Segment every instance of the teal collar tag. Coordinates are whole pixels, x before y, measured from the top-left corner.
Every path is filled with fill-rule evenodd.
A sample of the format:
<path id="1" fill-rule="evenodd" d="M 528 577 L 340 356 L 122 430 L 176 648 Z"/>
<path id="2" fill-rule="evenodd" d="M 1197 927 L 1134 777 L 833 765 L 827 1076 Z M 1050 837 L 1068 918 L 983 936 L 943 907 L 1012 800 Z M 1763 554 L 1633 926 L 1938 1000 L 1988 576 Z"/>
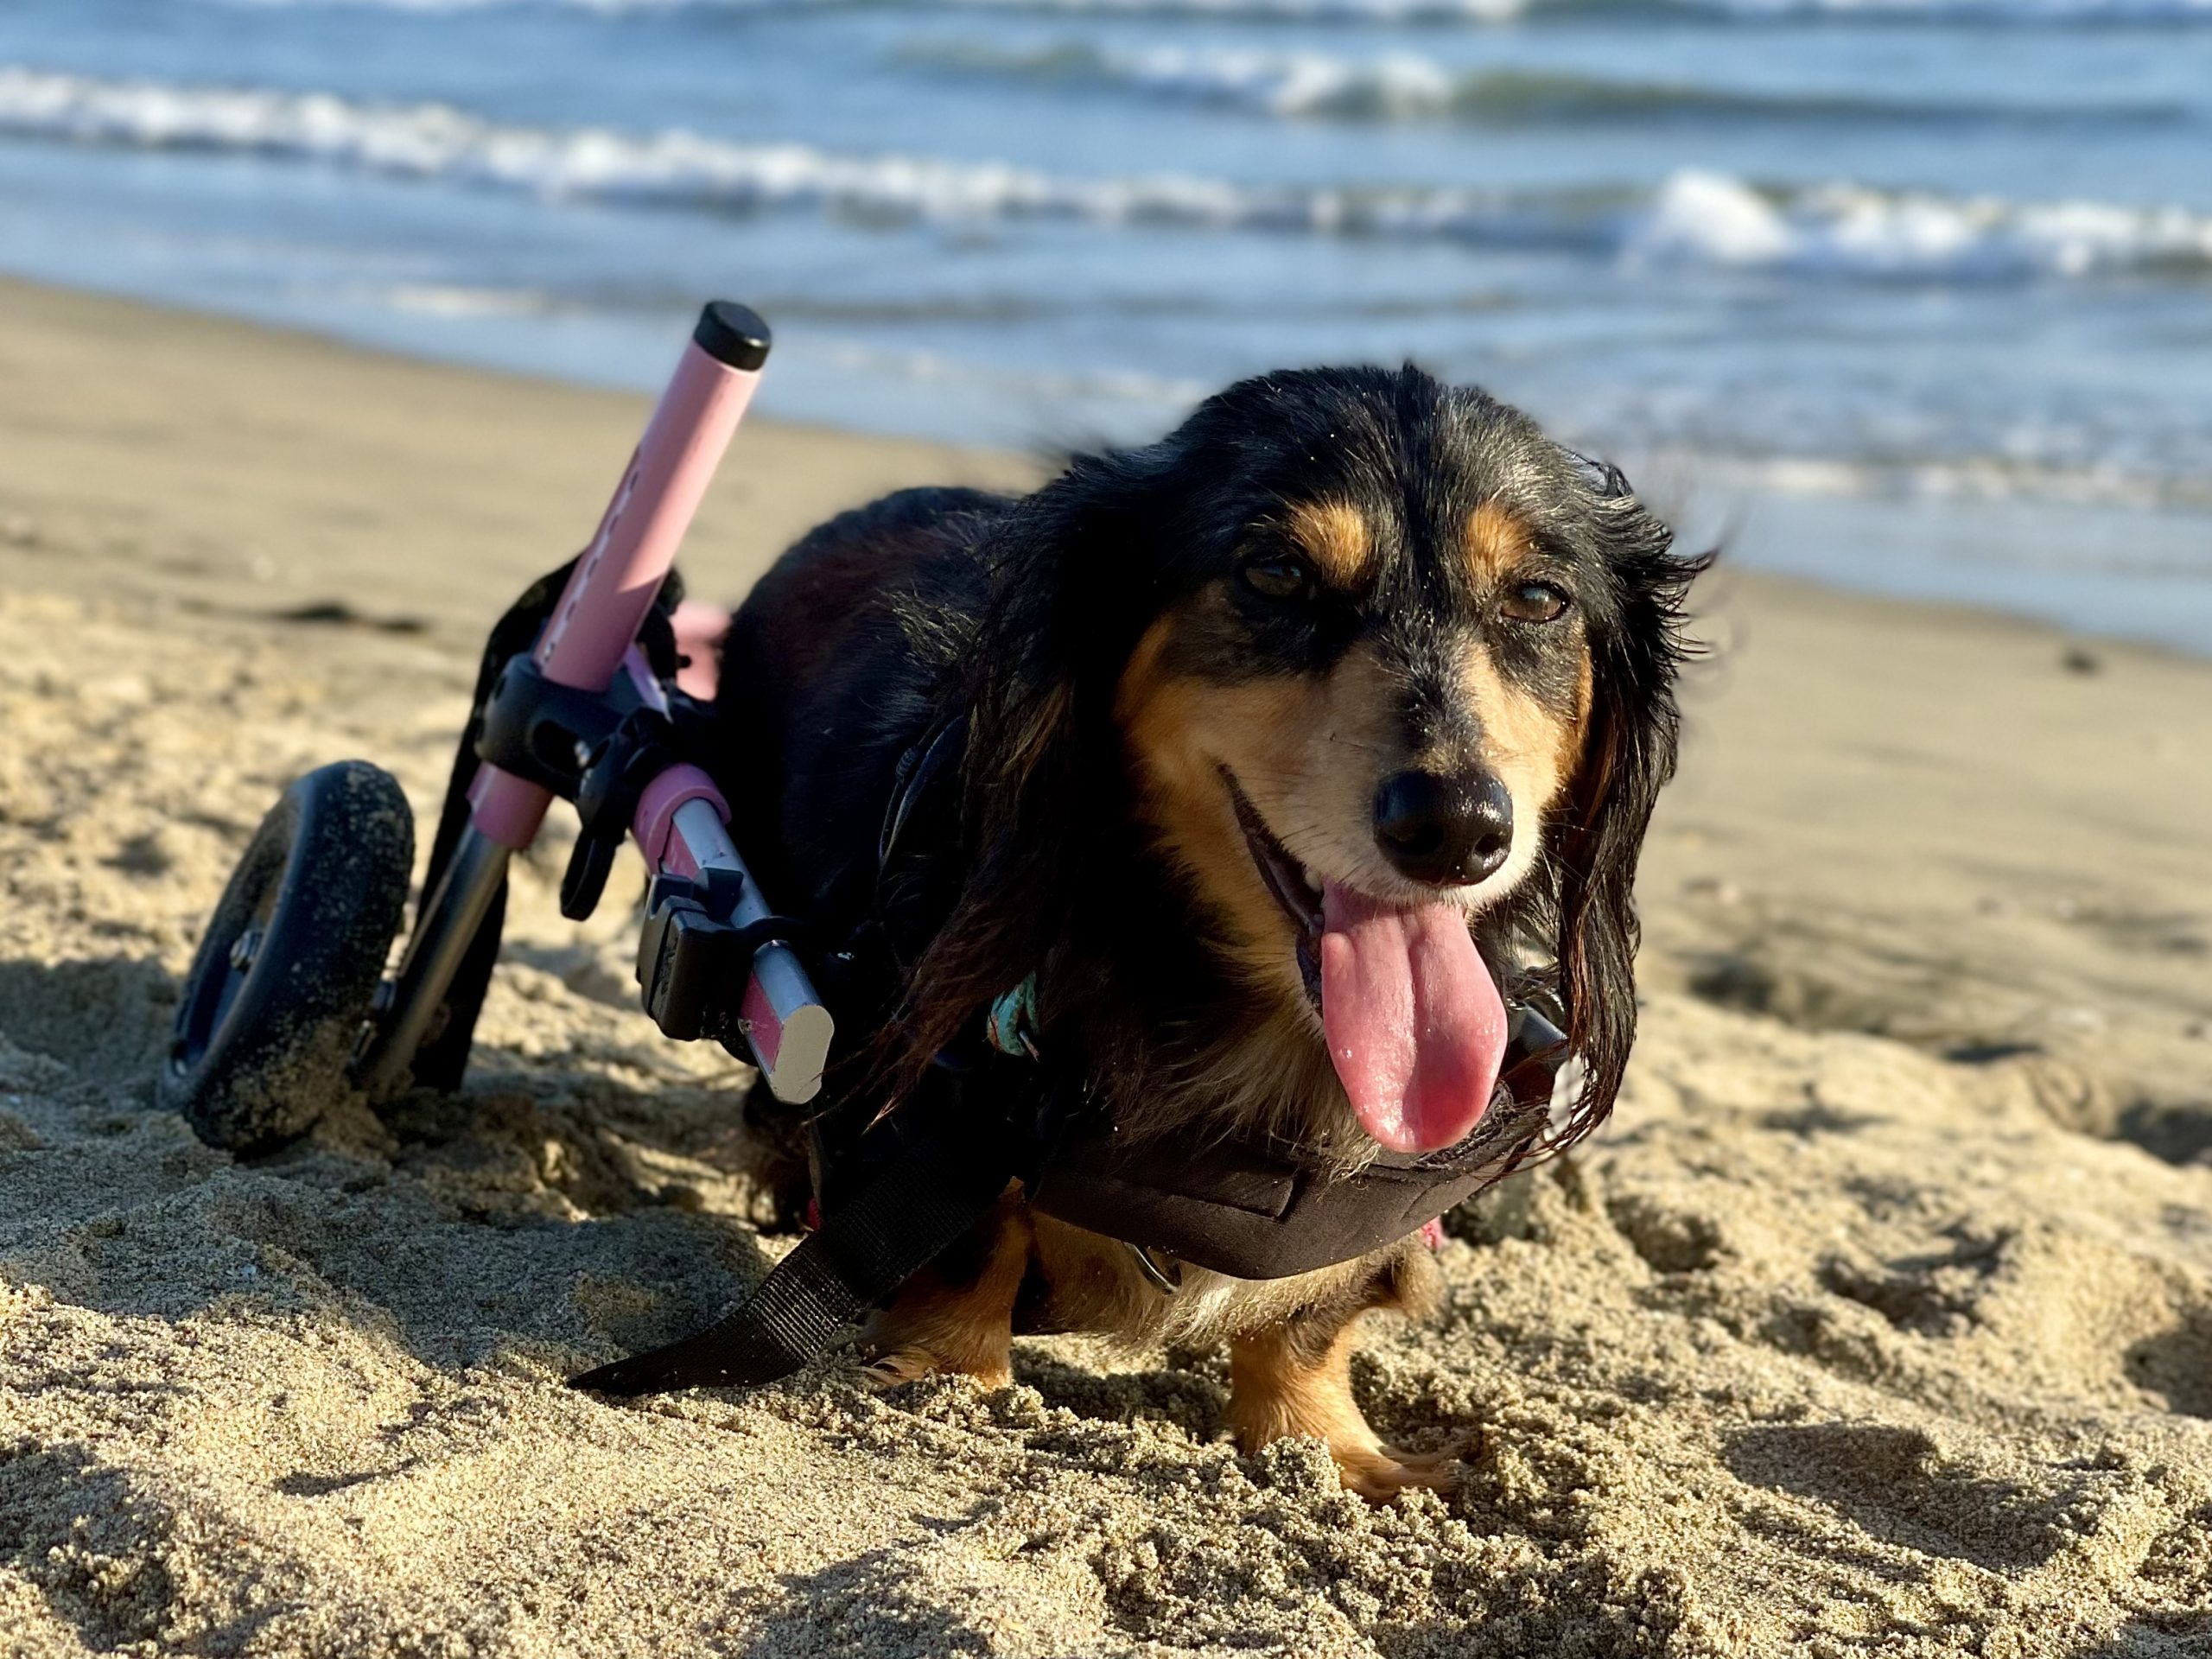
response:
<path id="1" fill-rule="evenodd" d="M 1004 1054 L 1038 1058 L 1036 994 L 1036 976 L 1033 973 L 992 1003 L 987 1019 L 987 1036 L 992 1046 Z"/>

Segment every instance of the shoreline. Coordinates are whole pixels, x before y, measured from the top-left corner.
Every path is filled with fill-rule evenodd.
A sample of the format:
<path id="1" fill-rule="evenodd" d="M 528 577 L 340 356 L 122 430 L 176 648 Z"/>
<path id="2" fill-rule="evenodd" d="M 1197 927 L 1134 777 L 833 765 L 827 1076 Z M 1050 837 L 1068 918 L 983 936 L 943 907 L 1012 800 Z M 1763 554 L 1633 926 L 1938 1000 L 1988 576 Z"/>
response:
<path id="1" fill-rule="evenodd" d="M 290 777 L 340 756 L 372 757 L 407 789 L 422 855 L 487 625 L 590 530 L 645 400 L 430 366 L 228 323 L 0 284 L 0 1612 L 24 1659 L 92 1653 L 582 1655 L 1141 1659 L 1226 1649 L 1332 1659 L 1732 1659 L 1738 1655 L 2166 1659 L 2212 1636 L 2212 664 L 1965 609 L 1867 597 L 1725 567 L 1703 588 L 1682 770 L 1652 826 L 1643 874 L 1642 1033 L 1615 1119 L 1575 1154 L 1448 1217 L 1441 1314 L 1424 1325 L 1376 1320 L 1352 1375 L 1377 1430 L 1414 1451 L 1472 1445 L 1459 1488 L 1369 1510 L 1311 1441 L 1243 1459 L 1224 1443 L 1225 1357 L 1024 1338 L 1009 1389 L 936 1381 L 878 1395 L 836 1360 L 776 1388 L 610 1405 L 564 1379 L 715 1319 L 781 1249 L 748 1172 L 741 1067 L 714 1046 L 664 1040 L 637 1008 L 634 919 L 619 902 L 578 925 L 557 912 L 567 814 L 513 870 L 506 938 L 462 1092 L 410 1096 L 382 1122 L 346 1101 L 304 1142 L 251 1164 L 208 1150 L 153 1102 L 179 977 L 251 827 Z M 1021 485 L 1015 458 L 759 423 L 741 434 L 685 563 L 698 592 L 730 597 L 790 534 L 876 490 L 925 480 Z"/>
<path id="2" fill-rule="evenodd" d="M 257 617 L 329 607 L 374 628 L 478 638 L 520 590 L 588 540 L 652 406 L 652 396 L 452 365 L 208 314 L 0 277 L 0 578 L 60 592 L 130 592 Z M 681 565 L 695 594 L 733 601 L 782 547 L 825 517 L 887 490 L 926 481 L 1026 489 L 1039 469 L 1020 456 L 919 440 L 855 436 L 838 430 L 756 418 L 747 420 L 702 510 Z M 377 400 L 364 420 L 351 420 L 322 388 L 343 384 L 347 397 Z M 279 546 L 260 533 L 270 508 L 280 509 L 293 536 Z M 219 398 L 203 403 L 194 382 L 219 381 Z M 511 435 L 519 423 L 531 434 L 519 450 Z M 684 336 L 669 340 L 671 368 Z M 309 454 L 337 465 L 294 464 Z"/>
<path id="3" fill-rule="evenodd" d="M 2212 620 L 2190 620 L 2212 601 L 2212 566 L 2201 574 L 2183 567 L 2212 543 L 2212 513 L 2194 509 L 1999 497 L 1780 489 L 1760 479 L 1763 464 L 1723 460 L 1703 463 L 1676 457 L 1634 475 L 1643 493 L 1681 526 L 1686 540 L 1723 543 L 1724 556 L 1737 571 L 1840 594 L 1950 608 L 2087 639 L 2212 660 Z M 702 543 L 721 535 L 734 547 L 736 580 L 747 582 L 775 547 L 838 505 L 857 504 L 869 489 L 926 480 L 1020 490 L 1043 475 L 1039 455 L 903 434 L 754 416 L 732 453 L 701 527 Z M 181 333 L 211 341 L 234 329 L 238 338 L 288 341 L 304 364 L 318 350 L 389 369 L 394 385 L 434 385 L 441 376 L 524 397 L 532 387 L 567 395 L 604 423 L 612 454 L 626 453 L 654 393 L 362 341 L 349 335 L 0 273 L 0 311 L 22 308 L 95 330 L 105 315 L 129 333 L 143 332 L 145 319 L 168 318 Z M 721 524 L 714 506 L 741 491 L 749 461 L 766 477 L 776 474 L 785 439 L 842 450 L 853 460 L 844 495 L 809 496 L 755 527 L 734 511 Z M 1937 563 L 1898 556 L 1897 548 L 1932 541 L 1954 555 Z M 2032 558 L 1996 568 L 1983 549 L 2038 550 Z M 2015 591 L 2014 603 L 1998 603 L 1985 592 L 1993 569 Z M 488 392 L 467 401 L 493 424 L 502 397 Z M 1877 580 L 1852 580 L 1853 564 L 1883 570 Z M 587 535 L 599 509 L 590 506 L 574 537 Z M 627 439 L 619 435 L 625 409 L 632 424 Z M 669 362 L 683 336 L 671 329 Z M 2113 582 L 2115 561 L 2131 572 Z M 448 428 L 454 442 L 479 442 Z M 549 524 L 547 547 L 563 545 Z"/>

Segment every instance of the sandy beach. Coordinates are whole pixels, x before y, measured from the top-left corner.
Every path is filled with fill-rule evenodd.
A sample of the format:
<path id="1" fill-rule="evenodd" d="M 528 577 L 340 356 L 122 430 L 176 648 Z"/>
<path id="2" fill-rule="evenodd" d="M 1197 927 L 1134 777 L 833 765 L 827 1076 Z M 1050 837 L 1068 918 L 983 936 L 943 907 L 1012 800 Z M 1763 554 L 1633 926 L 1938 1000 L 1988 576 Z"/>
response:
<path id="1" fill-rule="evenodd" d="M 565 1389 L 565 1375 L 703 1324 L 790 1243 L 755 1228 L 733 1060 L 662 1039 L 635 1007 L 631 918 L 613 903 L 582 928 L 558 917 L 559 836 L 526 863 L 467 1092 L 327 1123 L 309 1143 L 250 1166 L 206 1148 L 152 1101 L 175 988 L 234 855 L 284 782 L 323 760 L 374 758 L 433 813 L 484 627 L 517 590 L 586 536 L 645 414 L 641 400 L 428 365 L 118 302 L 0 283 L 0 1651 L 44 1658 L 90 1654 L 1096 1656 L 1222 1651 L 1306 1656 L 2196 1656 L 2212 1644 L 2212 664 L 1977 613 L 1846 596 L 1723 567 L 1705 588 L 1683 776 L 1664 804 L 1645 862 L 1644 1032 L 1617 1118 L 1593 1143 L 1449 1218 L 1446 1312 L 1426 1329 L 1378 1323 L 1355 1377 L 1377 1427 L 1416 1447 L 1483 1436 L 1459 1490 L 1375 1510 L 1342 1491 L 1318 1443 L 1241 1459 L 1220 1438 L 1227 1367 L 1219 1352 L 1114 1353 L 1076 1338 L 1020 1344 L 1011 1390 L 931 1383 L 876 1396 L 835 1365 L 772 1389 L 614 1406 Z M 1022 459 L 759 423 L 744 430 L 685 563 L 694 590 L 734 597 L 791 535 L 898 483 L 1026 480 Z"/>

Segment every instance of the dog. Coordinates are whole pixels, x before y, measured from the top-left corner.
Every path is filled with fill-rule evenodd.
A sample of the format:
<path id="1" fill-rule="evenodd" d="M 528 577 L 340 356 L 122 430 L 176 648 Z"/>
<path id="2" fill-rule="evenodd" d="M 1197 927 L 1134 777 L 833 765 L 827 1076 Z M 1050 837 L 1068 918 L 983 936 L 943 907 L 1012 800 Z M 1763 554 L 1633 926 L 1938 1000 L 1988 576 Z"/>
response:
<path id="1" fill-rule="evenodd" d="M 952 715 L 966 721 L 952 824 L 935 863 L 944 899 L 868 1029 L 840 1033 L 870 1059 L 832 1070 L 830 1096 L 866 1093 L 878 1116 L 1008 990 L 1033 976 L 1040 1025 L 1056 1053 L 1075 1054 L 1129 1135 L 1207 1125 L 1264 1129 L 1336 1167 L 1459 1143 L 1491 1096 L 1507 997 L 1548 997 L 1568 1036 L 1581 1083 L 1552 1139 L 1562 1145 L 1603 1120 L 1615 1099 L 1635 1031 L 1633 876 L 1656 796 L 1675 765 L 1686 588 L 1701 568 L 1615 470 L 1564 448 L 1516 409 L 1409 366 L 1276 372 L 1229 386 L 1153 446 L 1079 456 L 1032 495 L 909 489 L 840 517 L 806 535 L 755 585 L 726 636 L 720 702 L 743 843 L 779 902 L 841 938 L 877 904 L 880 828 L 920 746 Z M 934 1371 L 1008 1384 L 1014 1329 L 1089 1330 L 1130 1340 L 1229 1344 L 1228 1428 L 1247 1453 L 1291 1434 L 1322 1439 L 1351 1488 L 1373 1499 L 1451 1478 L 1450 1461 L 1384 1446 L 1354 1400 L 1349 1362 L 1360 1316 L 1385 1307 L 1419 1316 L 1437 1300 L 1439 1272 L 1418 1236 L 1322 1271 L 1255 1281 L 1196 1271 L 1165 1296 L 1124 1247 L 1031 1210 L 1014 1186 L 983 1224 L 881 1306 L 867 1334 L 874 1379 L 892 1385 Z"/>

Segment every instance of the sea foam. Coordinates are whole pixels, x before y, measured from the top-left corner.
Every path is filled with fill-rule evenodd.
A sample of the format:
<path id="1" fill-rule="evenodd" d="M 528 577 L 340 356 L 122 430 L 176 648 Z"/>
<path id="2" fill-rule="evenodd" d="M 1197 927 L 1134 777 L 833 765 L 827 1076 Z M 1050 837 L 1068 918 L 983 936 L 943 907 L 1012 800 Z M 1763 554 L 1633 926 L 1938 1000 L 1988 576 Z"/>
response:
<path id="1" fill-rule="evenodd" d="M 2036 275 L 2080 278 L 2123 270 L 2197 277 L 2212 270 L 2212 218 L 2183 210 L 2082 201 L 2028 204 L 1878 191 L 1845 182 L 1777 194 L 1720 173 L 1681 171 L 1641 201 L 1623 192 L 1619 206 L 1592 206 L 1589 195 L 1534 196 L 1444 187 L 1251 186 L 1185 175 L 1071 178 L 1007 163 L 898 155 L 844 156 L 797 143 L 747 144 L 678 130 L 638 136 L 601 128 L 548 129 L 493 123 L 444 105 L 367 105 L 323 93 L 195 87 L 0 67 L 0 132 L 84 143 L 254 155 L 540 194 L 624 200 L 726 213 L 800 207 L 880 219 L 961 221 L 1037 219 L 1462 242 L 1659 266 L 1676 262 L 1891 277 L 1985 279 Z"/>
<path id="2" fill-rule="evenodd" d="M 1881 192 L 1839 182 L 1777 199 L 1726 175 L 1687 169 L 1670 177 L 1628 239 L 1626 252 L 1638 260 L 1688 259 L 1726 265 L 1778 267 L 1870 276 L 1994 278 L 2032 274 L 2077 277 L 2113 270 L 2164 270 L 2179 276 L 2212 271 L 2212 218 L 2175 207 L 2142 207 L 2087 201 L 2018 204 L 1988 197 L 1953 199 L 1923 194 Z"/>

